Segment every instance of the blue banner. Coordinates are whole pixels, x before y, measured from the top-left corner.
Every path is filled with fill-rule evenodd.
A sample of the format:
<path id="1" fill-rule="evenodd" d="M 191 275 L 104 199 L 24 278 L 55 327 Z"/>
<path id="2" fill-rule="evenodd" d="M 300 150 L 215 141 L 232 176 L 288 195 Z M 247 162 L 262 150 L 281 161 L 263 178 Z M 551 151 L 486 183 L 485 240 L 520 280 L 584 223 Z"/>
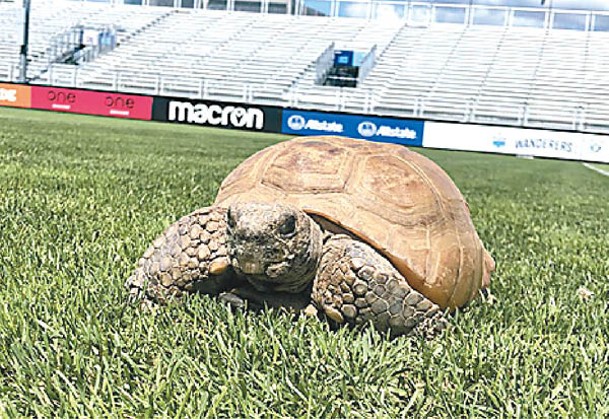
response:
<path id="1" fill-rule="evenodd" d="M 354 51 L 346 50 L 335 50 L 334 55 L 334 66 L 354 66 Z"/>
<path id="2" fill-rule="evenodd" d="M 336 135 L 382 142 L 396 143 L 411 146 L 422 146 L 424 126 L 424 121 L 368 116 L 348 115 L 284 109 L 282 120 L 282 133 L 286 134 L 307 135 Z"/>

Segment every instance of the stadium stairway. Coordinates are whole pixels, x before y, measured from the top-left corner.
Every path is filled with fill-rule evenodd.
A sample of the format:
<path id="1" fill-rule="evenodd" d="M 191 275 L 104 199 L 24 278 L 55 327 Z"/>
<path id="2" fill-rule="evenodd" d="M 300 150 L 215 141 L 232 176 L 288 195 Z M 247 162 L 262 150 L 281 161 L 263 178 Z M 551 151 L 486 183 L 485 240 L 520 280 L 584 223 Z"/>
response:
<path id="1" fill-rule="evenodd" d="M 350 110 L 361 111 L 366 109 L 370 94 L 367 90 L 316 85 L 316 63 L 314 59 L 299 76 L 294 79 L 288 91 L 282 97 L 292 106 L 314 109 L 320 107 L 339 110 Z M 405 26 L 401 21 L 388 21 L 381 25 L 372 25 L 367 21 L 353 21 L 350 29 L 355 28 L 356 32 L 352 34 L 350 39 L 343 37 L 335 37 L 343 41 L 336 43 L 336 49 L 346 49 L 356 51 L 369 51 L 372 47 L 377 46 L 377 60 Z"/>
<path id="2" fill-rule="evenodd" d="M 153 8 L 150 13 L 141 14 L 132 6 L 127 6 L 128 9 L 124 10 L 120 7 L 111 13 L 101 13 L 97 15 L 88 15 L 79 23 L 85 26 L 96 27 L 102 27 L 109 22 L 118 28 L 117 48 L 136 41 L 137 37 L 146 37 L 173 14 L 177 10 L 170 8 Z M 34 83 L 45 84 L 51 84 L 59 86 L 72 86 L 80 84 L 75 77 L 75 65 L 56 63 L 51 63 L 35 78 Z M 86 63 L 82 63 L 79 67 L 83 69 L 81 74 L 93 77 L 99 71 L 93 62 L 103 59 L 105 55 L 111 55 L 111 51 Z M 105 89 L 113 86 L 106 84 Z"/>

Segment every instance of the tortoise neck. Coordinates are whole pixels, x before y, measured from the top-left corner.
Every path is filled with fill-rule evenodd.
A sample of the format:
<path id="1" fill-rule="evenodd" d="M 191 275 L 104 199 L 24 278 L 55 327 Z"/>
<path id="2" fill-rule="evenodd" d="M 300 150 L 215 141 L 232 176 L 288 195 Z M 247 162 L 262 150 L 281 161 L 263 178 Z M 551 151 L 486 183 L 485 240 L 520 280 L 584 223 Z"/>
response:
<path id="1" fill-rule="evenodd" d="M 303 289 L 314 281 L 321 258 L 323 250 L 324 234 L 321 228 L 310 216 L 310 233 L 309 248 L 299 264 L 301 267 L 301 273 L 300 273 Z"/>

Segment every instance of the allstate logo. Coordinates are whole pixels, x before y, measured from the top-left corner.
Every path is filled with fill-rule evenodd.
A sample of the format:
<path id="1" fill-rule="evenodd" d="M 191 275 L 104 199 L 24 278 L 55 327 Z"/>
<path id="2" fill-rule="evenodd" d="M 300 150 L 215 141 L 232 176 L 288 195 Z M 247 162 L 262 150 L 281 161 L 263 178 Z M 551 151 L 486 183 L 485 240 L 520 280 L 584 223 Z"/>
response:
<path id="1" fill-rule="evenodd" d="M 361 122 L 358 126 L 358 133 L 364 137 L 370 137 L 374 136 L 377 132 L 377 126 L 373 122 L 367 121 L 363 121 L 365 122 Z"/>
<path id="2" fill-rule="evenodd" d="M 591 152 L 596 153 L 600 152 L 602 148 L 601 144 L 595 143 L 590 146 L 590 148 Z"/>
<path id="3" fill-rule="evenodd" d="M 298 131 L 303 129 L 306 125 L 306 120 L 303 116 L 299 115 L 293 115 L 288 118 L 287 123 L 288 127 L 293 130 Z"/>

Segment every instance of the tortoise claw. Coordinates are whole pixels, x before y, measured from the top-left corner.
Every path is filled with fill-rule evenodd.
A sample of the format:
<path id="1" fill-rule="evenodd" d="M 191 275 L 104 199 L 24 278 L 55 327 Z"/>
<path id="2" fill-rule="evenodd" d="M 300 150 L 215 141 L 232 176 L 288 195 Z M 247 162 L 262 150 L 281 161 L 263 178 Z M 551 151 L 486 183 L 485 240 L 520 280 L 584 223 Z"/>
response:
<path id="1" fill-rule="evenodd" d="M 215 276 L 225 273 L 230 266 L 230 264 L 227 258 L 223 258 L 215 260 L 210 264 L 209 269 L 209 274 Z"/>

